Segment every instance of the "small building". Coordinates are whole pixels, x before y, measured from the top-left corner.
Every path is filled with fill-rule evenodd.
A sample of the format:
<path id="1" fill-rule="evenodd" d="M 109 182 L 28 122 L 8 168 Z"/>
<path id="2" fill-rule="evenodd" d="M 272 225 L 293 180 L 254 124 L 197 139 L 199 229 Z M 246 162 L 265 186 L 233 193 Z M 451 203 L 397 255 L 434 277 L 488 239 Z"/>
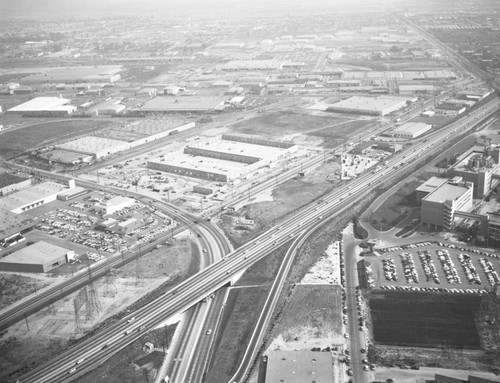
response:
<path id="1" fill-rule="evenodd" d="M 395 137 L 409 139 L 413 139 L 422 135 L 432 129 L 432 125 L 419 122 L 408 122 L 396 128 L 392 132 Z"/>
<path id="2" fill-rule="evenodd" d="M 403 149 L 403 145 L 395 143 L 381 141 L 377 143 L 377 149 L 387 151 L 393 153 L 400 151 Z"/>
<path id="3" fill-rule="evenodd" d="M 119 222 L 115 219 L 110 217 L 98 223 L 95 228 L 96 230 L 109 231 L 113 231 L 116 226 L 118 223 Z"/>
<path id="4" fill-rule="evenodd" d="M 115 231 L 121 234 L 127 234 L 144 225 L 142 221 L 135 218 L 131 218 L 119 223 L 113 228 L 113 231 Z"/>
<path id="5" fill-rule="evenodd" d="M 444 102 L 438 105 L 437 105 L 435 109 L 442 111 L 443 113 L 448 115 L 455 116 L 465 112 L 466 108 L 467 108 L 466 105 L 461 104 L 457 103 L 448 102 Z"/>
<path id="6" fill-rule="evenodd" d="M 74 187 L 63 191 L 57 195 L 57 199 L 59 200 L 66 201 L 74 199 L 84 195 L 90 191 L 82 187 Z"/>
<path id="7" fill-rule="evenodd" d="M 231 99 L 229 102 L 232 106 L 241 106 L 245 100 L 245 97 L 243 96 L 236 96 L 232 98 Z"/>
<path id="8" fill-rule="evenodd" d="M 135 205 L 135 200 L 131 198 L 121 196 L 117 196 L 107 201 L 102 202 L 101 204 L 97 204 L 95 207 L 101 214 L 105 215 L 109 215 L 126 208 Z"/>
<path id="9" fill-rule="evenodd" d="M 327 352 L 299 351 L 269 351 L 265 381 L 269 383 L 277 383 L 281 382 L 294 383 L 304 383 L 308 382 L 323 383 L 330 383 L 335 381 L 332 367 L 333 359 L 331 353 Z"/>
<path id="10" fill-rule="evenodd" d="M 65 263 L 74 258 L 74 251 L 42 241 L 39 241 L 32 245 L 23 248 L 5 257 L 0 260 L 0 270 L 4 271 L 19 272 L 45 273 Z"/>

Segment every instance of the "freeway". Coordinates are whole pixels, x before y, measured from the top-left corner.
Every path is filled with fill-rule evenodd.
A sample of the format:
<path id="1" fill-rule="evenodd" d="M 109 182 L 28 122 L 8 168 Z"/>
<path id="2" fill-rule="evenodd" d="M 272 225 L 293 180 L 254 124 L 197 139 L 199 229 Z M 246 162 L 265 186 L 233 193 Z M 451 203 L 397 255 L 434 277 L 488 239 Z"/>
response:
<path id="1" fill-rule="evenodd" d="M 441 150 L 452 135 L 464 134 L 479 122 L 497 111 L 500 106 L 499 100 L 495 99 L 482 106 L 476 108 L 469 114 L 430 135 L 428 139 L 415 144 L 408 149 L 395 154 L 388 160 L 382 169 L 361 175 L 348 184 L 337 189 L 324 196 L 320 202 L 310 203 L 284 219 L 279 226 L 272 228 L 213 264 L 186 280 L 143 308 L 137 315 L 142 319 L 137 324 L 145 323 L 149 326 L 159 325 L 167 318 L 183 311 L 226 284 L 236 275 L 267 255 L 273 250 L 294 238 L 307 228 L 314 225 L 325 216 L 334 217 L 341 208 L 351 204 L 368 194 L 377 185 L 387 181 L 391 177 L 395 177 L 402 174 L 413 166 L 413 161 L 421 159 L 429 152 Z M 59 357 L 36 369 L 22 378 L 22 382 L 48 382 L 66 381 L 68 377 L 68 370 L 83 353 L 89 362 L 79 366 L 79 374 L 95 366 L 108 358 L 124 346 L 140 336 L 140 331 L 133 331 L 134 336 L 123 336 L 130 327 L 124 320 L 109 327 L 104 334 L 97 334 L 83 342 L 76 347 L 68 350 Z M 103 344 L 109 345 L 103 349 Z"/>
<path id="2" fill-rule="evenodd" d="M 344 233 L 343 238 L 343 251 L 345 263 L 346 289 L 346 307 L 348 314 L 348 322 L 350 349 L 351 366 L 353 382 L 360 383 L 368 383 L 368 379 L 367 375 L 363 370 L 362 358 L 360 352 L 361 348 L 364 348 L 364 342 L 362 339 L 362 333 L 359 329 L 356 297 L 357 275 L 357 260 L 355 247 L 356 243 L 352 234 L 348 234 Z"/>

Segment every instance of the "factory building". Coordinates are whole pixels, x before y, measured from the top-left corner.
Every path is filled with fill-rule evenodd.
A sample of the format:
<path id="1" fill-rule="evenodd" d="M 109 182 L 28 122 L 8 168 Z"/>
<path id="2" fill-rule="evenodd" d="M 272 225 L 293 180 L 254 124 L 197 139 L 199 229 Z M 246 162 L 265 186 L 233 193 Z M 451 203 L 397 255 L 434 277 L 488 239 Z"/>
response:
<path id="1" fill-rule="evenodd" d="M 497 148 L 492 150 L 479 146 L 474 146 L 458 158 L 448 171 L 448 176 L 460 176 L 466 181 L 474 183 L 474 198 L 482 198 L 490 192 L 492 186 L 493 175 L 498 174 L 500 167 L 498 164 L 499 160 L 500 150 Z"/>
<path id="2" fill-rule="evenodd" d="M 144 112 L 165 113 L 178 113 L 182 112 L 189 113 L 196 113 L 220 111 L 224 109 L 224 100 L 217 97 L 189 96 L 181 96 L 179 97 L 157 97 L 147 101 L 145 103 L 141 108 L 140 111 Z"/>
<path id="3" fill-rule="evenodd" d="M 496 213 L 487 213 L 488 221 L 487 238 L 489 247 L 500 248 L 500 214 Z"/>
<path id="4" fill-rule="evenodd" d="M 213 172 L 208 170 L 200 169 L 195 169 L 191 167 L 185 167 L 167 164 L 159 163 L 161 162 L 148 161 L 147 166 L 148 169 L 156 170 L 178 175 L 210 181 L 221 182 L 227 182 L 229 177 L 225 174 Z"/>
<path id="5" fill-rule="evenodd" d="M 40 241 L 23 248 L 5 257 L 0 260 L 0 270 L 5 271 L 18 272 L 45 273 L 61 265 L 66 263 L 74 258 L 74 251 L 42 241 Z"/>
<path id="6" fill-rule="evenodd" d="M 79 66 L 57 67 L 50 67 L 42 68 L 39 73 L 27 76 L 21 79 L 22 84 L 30 84 L 53 83 L 57 84 L 62 83 L 113 83 L 117 81 L 121 78 L 120 74 L 123 70 L 122 65 L 104 65 L 102 66 Z"/>
<path id="7" fill-rule="evenodd" d="M 421 199 L 421 222 L 429 228 L 438 229 L 451 230 L 453 223 L 455 212 L 459 211 L 466 212 L 471 211 L 473 200 L 473 192 L 474 186 L 472 182 L 465 182 L 460 177 L 456 177 L 448 181 L 437 187 Z"/>
<path id="8" fill-rule="evenodd" d="M 13 193 L 0 199 L 0 209 L 5 209 L 17 214 L 20 214 L 32 209 L 54 201 L 57 199 L 58 194 L 68 189 L 67 187 L 61 184 L 49 181 L 34 185 L 30 187 Z M 74 181 L 70 182 L 69 189 L 74 187 Z"/>
<path id="9" fill-rule="evenodd" d="M 362 114 L 380 116 L 384 116 L 403 108 L 407 106 L 407 100 L 399 98 L 383 96 L 373 97 L 368 97 L 354 96 L 336 103 L 326 108 L 326 110 L 332 112 L 345 113 Z"/>
<path id="10" fill-rule="evenodd" d="M 83 137 L 57 145 L 56 144 L 56 149 L 58 149 L 92 156 L 93 158 L 97 159 L 122 151 L 129 149 L 131 146 L 128 142 L 101 137 L 88 136 L 87 137 Z"/>
<path id="11" fill-rule="evenodd" d="M 419 122 L 408 122 L 396 128 L 392 132 L 393 136 L 399 138 L 409 139 L 413 139 L 418 137 L 422 135 L 432 129 L 432 125 Z"/>
<path id="12" fill-rule="evenodd" d="M 418 187 L 416 189 L 416 195 L 417 203 L 419 203 L 420 204 L 423 198 L 440 187 L 444 184 L 448 182 L 448 179 L 446 178 L 437 177 L 433 176 Z"/>
<path id="13" fill-rule="evenodd" d="M 135 200 L 131 198 L 120 196 L 118 196 L 111 199 L 96 205 L 95 208 L 100 214 L 105 215 L 110 215 L 116 212 L 132 206 L 135 204 Z"/>
<path id="14" fill-rule="evenodd" d="M 20 115 L 24 117 L 64 117 L 70 115 L 77 110 L 77 106 L 69 105 L 72 100 L 56 97 L 37 97 L 7 110 L 7 113 Z"/>
<path id="15" fill-rule="evenodd" d="M 232 60 L 220 66 L 219 69 L 225 71 L 260 71 L 279 70 L 283 69 L 283 62 L 274 60 Z"/>
<path id="16" fill-rule="evenodd" d="M 34 219 L 26 217 L 25 215 L 20 215 L 4 209 L 0 208 L 0 246 L 7 247 L 12 244 L 17 243 L 17 240 L 21 238 L 22 234 L 23 234 L 32 230 L 36 223 Z"/>

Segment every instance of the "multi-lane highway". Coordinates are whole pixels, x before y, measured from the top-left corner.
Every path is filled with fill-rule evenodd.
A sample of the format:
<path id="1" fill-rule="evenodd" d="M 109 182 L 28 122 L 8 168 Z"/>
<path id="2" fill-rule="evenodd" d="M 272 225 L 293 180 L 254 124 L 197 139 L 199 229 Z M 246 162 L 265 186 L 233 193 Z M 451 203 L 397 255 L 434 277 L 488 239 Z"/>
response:
<path id="1" fill-rule="evenodd" d="M 324 196 L 319 203 L 311 203 L 287 217 L 280 225 L 269 230 L 231 253 L 222 260 L 211 265 L 177 286 L 149 305 L 145 306 L 140 312 L 135 314 L 137 323 L 152 326 L 190 307 L 231 280 L 234 276 L 241 272 L 276 248 L 294 238 L 305 229 L 315 224 L 325 216 L 333 216 L 342 208 L 355 202 L 370 192 L 375 187 L 389 178 L 401 174 L 411 167 L 413 161 L 423 158 L 430 151 L 440 150 L 450 137 L 463 133 L 481 120 L 498 110 L 500 103 L 498 99 L 494 99 L 484 106 L 477 108 L 468 115 L 448 126 L 428 136 L 426 140 L 416 143 L 409 148 L 392 156 L 380 170 L 363 174 L 345 186 L 339 188 Z M 107 359 L 115 352 L 138 336 L 139 332 L 135 327 L 134 336 L 124 336 L 124 332 L 131 326 L 124 320 L 110 327 L 105 333 L 97 335 L 80 344 L 78 348 L 68 350 L 58 358 L 35 370 L 20 380 L 28 382 L 54 382 L 67 380 L 69 370 L 83 353 L 89 362 L 78 366 L 79 371 L 84 371 Z M 108 347 L 101 349 L 105 343 Z"/>

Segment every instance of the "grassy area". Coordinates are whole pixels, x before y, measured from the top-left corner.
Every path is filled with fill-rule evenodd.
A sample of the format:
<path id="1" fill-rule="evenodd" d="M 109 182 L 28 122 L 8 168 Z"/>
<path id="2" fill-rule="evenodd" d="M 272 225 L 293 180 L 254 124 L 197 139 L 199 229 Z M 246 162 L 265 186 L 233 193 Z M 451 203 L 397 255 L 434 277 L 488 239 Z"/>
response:
<path id="1" fill-rule="evenodd" d="M 370 295 L 369 303 L 373 324 L 373 337 L 375 343 L 393 345 L 428 347 L 435 347 L 480 348 L 480 342 L 474 319 L 478 311 L 480 303 L 480 298 L 476 296 L 460 295 L 445 295 L 418 293 L 383 292 Z"/>
<path id="2" fill-rule="evenodd" d="M 221 323 L 221 331 L 218 332 L 213 349 L 217 350 L 208 371 L 205 382 L 208 383 L 214 383 L 227 382 L 236 370 L 239 362 L 242 358 L 256 322 L 266 299 L 270 286 L 259 286 L 231 290 L 226 305 Z"/>
<path id="3" fill-rule="evenodd" d="M 74 381 L 81 383 L 101 382 L 114 383 L 123 383 L 152 382 L 163 360 L 164 352 L 157 351 L 149 355 L 141 349 L 146 342 L 152 342 L 154 346 L 161 349 L 164 344 L 170 344 L 175 330 L 176 325 L 165 328 L 151 331 L 132 343 L 128 346 L 116 354 L 96 369 Z"/>
<path id="4" fill-rule="evenodd" d="M 301 113 L 286 111 L 277 111 L 279 112 L 264 113 L 254 118 L 239 122 L 231 128 L 237 132 L 274 137 L 279 137 L 284 134 L 303 133 L 323 128 L 347 120 L 343 118 L 341 119 L 334 117 L 324 117 Z"/>
<path id="5" fill-rule="evenodd" d="M 278 323 L 273 331 L 274 336 L 281 335 L 286 342 L 295 341 L 299 341 L 298 336 L 302 328 L 307 328 L 313 332 L 313 337 L 319 338 L 333 333 L 337 334 L 341 334 L 342 329 L 341 306 L 341 291 L 339 286 L 323 285 L 296 285 L 292 292 L 288 302 L 283 311 Z"/>
<path id="6" fill-rule="evenodd" d="M 110 121 L 96 120 L 78 120 L 56 121 L 39 123 L 21 128 L 7 131 L 2 133 L 0 141 L 0 158 L 6 159 L 10 159 L 22 153 L 23 151 L 40 146 L 53 144 L 62 139 L 66 139 L 88 133 L 110 124 Z"/>
<path id="7" fill-rule="evenodd" d="M 36 278 L 32 278 L 19 275 L 5 274 L 7 275 L 0 275 L 0 310 L 27 296 L 52 283 L 48 281 L 43 281 Z"/>
<path id="8" fill-rule="evenodd" d="M 345 143 L 345 139 L 354 138 L 355 135 L 360 134 L 365 131 L 376 125 L 376 122 L 369 120 L 355 120 L 353 121 L 348 121 L 339 123 L 334 126 L 324 128 L 307 133 L 310 135 L 321 137 L 324 139 L 323 146 L 328 148 L 332 148 Z"/>
<path id="9" fill-rule="evenodd" d="M 423 180 L 413 180 L 402 185 L 395 193 L 385 200 L 382 204 L 372 215 L 371 223 L 376 230 L 385 231 L 397 226 L 403 228 L 407 222 L 414 218 L 418 218 L 420 211 L 416 199 L 416 194 L 415 189 L 422 184 Z"/>

